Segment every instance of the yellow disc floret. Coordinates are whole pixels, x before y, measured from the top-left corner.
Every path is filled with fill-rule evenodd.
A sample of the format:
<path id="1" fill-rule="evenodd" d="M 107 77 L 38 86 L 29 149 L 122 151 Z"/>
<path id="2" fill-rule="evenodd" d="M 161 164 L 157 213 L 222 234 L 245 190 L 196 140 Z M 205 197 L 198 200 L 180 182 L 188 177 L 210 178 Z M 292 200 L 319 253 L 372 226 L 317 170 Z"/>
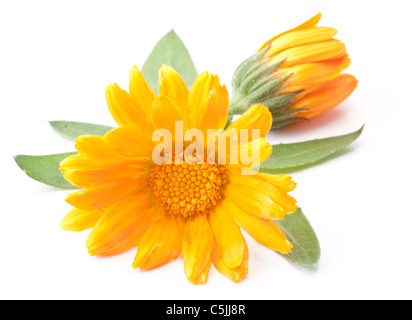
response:
<path id="1" fill-rule="evenodd" d="M 206 212 L 215 205 L 222 195 L 222 190 L 227 181 L 226 176 L 226 170 L 224 166 L 217 164 L 197 164 L 199 163 L 189 164 L 183 161 L 183 164 L 165 164 L 155 165 L 150 174 L 152 191 L 154 195 L 161 204 L 167 208 L 169 212 L 187 217 L 192 215 Z"/>

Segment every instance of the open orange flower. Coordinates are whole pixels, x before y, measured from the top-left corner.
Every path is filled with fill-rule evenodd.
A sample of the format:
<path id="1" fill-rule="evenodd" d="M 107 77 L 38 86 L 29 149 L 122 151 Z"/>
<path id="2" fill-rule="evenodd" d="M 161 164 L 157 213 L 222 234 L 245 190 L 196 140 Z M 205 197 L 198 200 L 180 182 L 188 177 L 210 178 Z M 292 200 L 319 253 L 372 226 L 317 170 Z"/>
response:
<path id="1" fill-rule="evenodd" d="M 286 254 L 291 252 L 292 245 L 273 219 L 280 219 L 296 210 L 296 200 L 287 193 L 295 189 L 295 184 L 289 176 L 264 174 L 242 175 L 243 164 L 193 163 L 154 163 L 152 157 L 155 144 L 152 140 L 152 134 L 157 129 L 168 129 L 174 133 L 176 121 L 183 121 L 184 131 L 195 128 L 205 132 L 209 129 L 220 129 L 225 126 L 228 114 L 228 94 L 225 86 L 220 85 L 218 77 L 205 72 L 198 76 L 190 91 L 173 68 L 163 65 L 159 72 L 159 97 L 152 91 L 137 68 L 133 67 L 130 72 L 129 93 L 119 88 L 116 84 L 107 86 L 106 95 L 108 106 L 119 127 L 110 131 L 104 136 L 81 136 L 77 139 L 76 148 L 79 153 L 62 161 L 61 169 L 66 179 L 83 190 L 69 194 L 66 201 L 74 207 L 62 220 L 63 229 L 77 231 L 92 228 L 86 243 L 90 255 L 113 255 L 137 246 L 137 251 L 133 264 L 133 268 L 152 269 L 183 256 L 186 276 L 193 284 L 205 284 L 211 263 L 224 275 L 236 282 L 240 281 L 248 271 L 248 248 L 239 226 L 266 247 Z M 256 148 L 260 151 L 259 163 L 263 161 L 271 154 L 271 147 L 265 139 L 272 123 L 271 114 L 265 106 L 257 105 L 252 107 L 226 130 L 260 129 L 260 136 L 238 147 L 250 150 Z M 173 152 L 173 160 L 181 156 Z M 218 152 L 228 152 L 224 149 Z"/>
<path id="2" fill-rule="evenodd" d="M 256 103 L 260 103 L 266 106 L 271 110 L 273 117 L 273 127 L 279 127 L 298 120 L 312 118 L 340 104 L 353 92 L 357 85 L 357 80 L 353 75 L 341 73 L 351 64 L 344 43 L 333 38 L 337 32 L 334 28 L 316 26 L 322 17 L 320 13 L 297 27 L 277 35 L 263 44 L 256 54 L 241 64 L 235 73 L 232 84 L 234 89 L 234 96 L 231 102 L 231 113 L 236 114 L 241 113 L 250 106 Z"/>

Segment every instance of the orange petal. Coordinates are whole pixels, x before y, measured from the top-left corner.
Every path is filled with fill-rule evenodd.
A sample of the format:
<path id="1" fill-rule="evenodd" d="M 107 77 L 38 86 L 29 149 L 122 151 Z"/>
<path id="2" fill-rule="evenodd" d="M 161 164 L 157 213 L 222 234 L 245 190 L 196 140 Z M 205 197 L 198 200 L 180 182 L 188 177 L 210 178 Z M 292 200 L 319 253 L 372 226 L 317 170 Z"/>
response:
<path id="1" fill-rule="evenodd" d="M 148 175 L 148 169 L 140 165 L 132 165 L 122 164 L 122 165 L 107 167 L 99 168 L 97 166 L 95 170 L 91 169 L 84 170 L 68 169 L 65 168 L 61 169 L 64 175 L 63 176 L 64 178 L 76 186 L 83 188 L 93 188 L 97 187 L 101 185 L 108 184 L 115 182 L 119 180 L 126 180 L 129 178 L 140 178 Z"/>
<path id="2" fill-rule="evenodd" d="M 235 129 L 238 133 L 239 138 L 241 129 L 248 130 L 248 140 L 252 142 L 252 130 L 260 130 L 260 138 L 265 138 L 271 127 L 272 123 L 272 116 L 268 108 L 267 108 L 262 105 L 258 104 L 251 107 L 247 110 L 225 130 Z"/>
<path id="3" fill-rule="evenodd" d="M 206 72 L 204 72 L 196 78 L 190 90 L 188 99 L 190 128 L 194 128 L 202 130 L 205 136 L 207 135 L 207 129 L 223 129 L 226 123 L 228 115 L 229 99 L 226 86 L 221 86 L 219 80 L 218 76 L 214 76 Z"/>
<path id="4" fill-rule="evenodd" d="M 310 63 L 325 60 L 338 58 L 346 54 L 346 47 L 340 40 L 332 39 L 327 41 L 306 45 L 292 48 L 285 50 L 281 52 L 273 58 L 273 62 L 281 61 L 285 59 L 287 60 L 282 64 L 282 67 L 288 67 L 300 64 Z"/>
<path id="5" fill-rule="evenodd" d="M 107 86 L 105 91 L 107 104 L 110 111 L 113 117 L 117 123 L 121 126 L 126 126 L 138 128 L 143 131 L 149 131 L 153 130 L 151 124 L 146 121 L 146 116 L 140 108 L 136 104 L 128 93 L 120 88 L 117 84 Z"/>
<path id="6" fill-rule="evenodd" d="M 337 59 L 329 60 L 316 63 L 310 63 L 301 65 L 297 65 L 289 68 L 281 69 L 282 75 L 293 74 L 288 79 L 285 91 L 290 92 L 294 92 L 302 90 L 306 90 L 305 94 L 316 84 L 329 80 L 339 76 L 341 72 L 349 66 L 351 62 L 347 54 Z"/>
<path id="7" fill-rule="evenodd" d="M 271 220 L 264 219 L 245 213 L 237 204 L 226 198 L 221 204 L 225 211 L 230 214 L 239 225 L 256 240 L 263 245 L 271 249 L 284 254 L 290 253 L 293 246 L 287 239 L 282 230 Z"/>
<path id="8" fill-rule="evenodd" d="M 129 196 L 138 192 L 147 187 L 148 183 L 148 179 L 127 179 L 94 188 L 92 188 L 68 194 L 67 197 L 66 202 L 77 208 L 87 210 L 102 209 L 113 205 Z"/>
<path id="9" fill-rule="evenodd" d="M 300 46 L 323 41 L 330 40 L 337 33 L 336 29 L 327 27 L 314 27 L 301 30 L 293 31 L 287 33 L 281 36 L 274 41 L 272 43 L 270 48 L 265 55 L 265 57 L 269 57 L 274 55 L 286 49 Z"/>
<path id="10" fill-rule="evenodd" d="M 82 231 L 93 227 L 97 222 L 100 216 L 98 209 L 92 210 L 83 210 L 75 208 L 72 208 L 66 215 L 62 220 L 61 224 L 62 230 L 75 231 Z"/>
<path id="11" fill-rule="evenodd" d="M 349 74 L 343 74 L 318 86 L 315 91 L 306 95 L 291 107 L 295 109 L 305 108 L 309 110 L 296 113 L 296 117 L 300 117 L 311 118 L 320 114 L 329 109 L 333 108 L 341 103 L 354 91 L 357 86 L 358 81 L 355 77 Z"/>
<path id="12" fill-rule="evenodd" d="M 142 120 L 150 121 L 150 117 L 152 113 L 152 108 L 154 100 L 156 97 L 156 95 L 147 83 L 144 78 L 140 70 L 135 66 L 130 69 L 129 76 L 130 80 L 129 81 L 129 87 L 130 97 L 133 102 L 143 113 L 145 115 Z"/>
<path id="13" fill-rule="evenodd" d="M 225 263 L 223 258 L 223 254 L 219 246 L 215 243 L 212 253 L 212 262 L 216 269 L 223 275 L 230 279 L 236 283 L 242 281 L 244 277 L 248 272 L 248 263 L 249 255 L 248 248 L 246 242 L 244 242 L 244 247 L 243 258 L 239 266 L 232 268 L 228 267 Z"/>
<path id="14" fill-rule="evenodd" d="M 281 33 L 273 37 L 262 45 L 262 47 L 258 50 L 260 51 L 267 47 L 269 45 L 270 41 L 274 41 L 280 37 L 286 34 L 294 31 L 303 30 L 308 28 L 315 27 L 319 22 L 322 16 L 321 13 L 316 14 L 316 15 L 300 25 L 296 27 Z"/>
<path id="15" fill-rule="evenodd" d="M 182 237 L 183 231 L 184 219 L 180 216 L 168 214 L 161 211 L 157 217 L 145 234 L 138 247 L 136 255 L 133 264 L 133 268 L 148 269 L 155 268 L 178 258 L 180 254 L 181 250 Z"/>
<path id="16" fill-rule="evenodd" d="M 240 265 L 243 259 L 243 257 L 245 242 L 239 227 L 234 221 L 232 217 L 227 214 L 220 206 L 217 206 L 214 212 L 212 212 L 208 215 L 208 219 L 213 232 L 224 262 L 229 268 L 234 268 Z"/>
<path id="17" fill-rule="evenodd" d="M 184 230 L 182 246 L 182 253 L 184 260 L 184 266 L 187 279 L 194 284 L 202 284 L 206 283 L 211 262 L 211 254 L 213 247 L 213 234 L 208 221 L 206 215 L 202 214 L 198 214 L 187 219 Z"/>
<path id="18" fill-rule="evenodd" d="M 153 220 L 154 216 L 151 199 L 146 194 L 142 193 L 128 198 L 103 211 L 103 215 L 92 230 L 86 242 L 87 249 L 91 255 L 110 255 L 119 253 L 134 247 L 138 244 Z"/>

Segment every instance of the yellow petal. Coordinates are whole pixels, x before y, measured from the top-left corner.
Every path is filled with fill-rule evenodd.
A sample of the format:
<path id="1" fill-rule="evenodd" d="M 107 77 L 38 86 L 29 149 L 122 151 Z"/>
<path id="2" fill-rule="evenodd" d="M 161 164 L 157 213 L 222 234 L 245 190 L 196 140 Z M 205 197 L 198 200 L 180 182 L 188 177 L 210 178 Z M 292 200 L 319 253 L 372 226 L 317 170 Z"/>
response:
<path id="1" fill-rule="evenodd" d="M 269 45 L 270 41 L 274 41 L 280 37 L 286 34 L 294 31 L 303 30 L 308 28 L 315 27 L 319 22 L 322 16 L 320 12 L 313 17 L 308 20 L 302 24 L 294 28 L 281 33 L 273 37 L 262 45 L 262 47 L 258 50 L 260 51 L 267 47 Z"/>
<path id="2" fill-rule="evenodd" d="M 135 127 L 143 131 L 148 131 L 153 130 L 151 124 L 146 121 L 146 116 L 145 114 L 132 99 L 132 97 L 125 91 L 120 88 L 117 84 L 107 86 L 105 91 L 107 104 L 110 111 L 113 117 L 117 123 L 121 126 Z"/>
<path id="3" fill-rule="evenodd" d="M 272 147 L 266 139 L 262 138 L 256 139 L 245 144 L 240 144 L 239 138 L 235 130 L 230 130 L 223 133 L 216 142 L 217 145 L 216 150 L 218 150 L 219 163 L 223 164 L 227 164 L 234 167 L 255 168 L 268 158 L 272 152 Z M 230 140 L 233 140 L 233 145 L 237 145 L 237 151 L 235 146 L 231 146 Z M 226 139 L 226 143 L 224 143 L 224 139 Z"/>
<path id="4" fill-rule="evenodd" d="M 234 221 L 232 217 L 227 214 L 220 206 L 217 206 L 214 212 L 212 212 L 208 215 L 208 219 L 213 232 L 224 262 L 229 268 L 234 268 L 240 265 L 243 259 L 243 257 L 245 242 L 239 227 Z"/>
<path id="5" fill-rule="evenodd" d="M 110 255 L 119 253 L 134 247 L 138 244 L 153 220 L 154 216 L 151 199 L 145 194 L 142 193 L 128 198 L 103 211 L 103 215 L 99 220 L 90 233 L 86 243 L 88 250 L 91 255 Z"/>
<path id="6" fill-rule="evenodd" d="M 265 57 L 269 57 L 274 55 L 286 49 L 300 46 L 323 41 L 330 40 L 337 33 L 336 29 L 327 27 L 314 27 L 290 32 L 281 36 L 273 42 L 270 48 L 265 55 Z"/>
<path id="7" fill-rule="evenodd" d="M 188 280 L 194 284 L 202 284 L 206 283 L 211 261 L 211 254 L 213 247 L 213 234 L 208 221 L 206 215 L 202 214 L 198 214 L 187 219 L 184 230 L 182 246 L 182 253 L 184 260 L 185 273 Z"/>
<path id="8" fill-rule="evenodd" d="M 243 185 L 238 181 L 232 181 L 234 177 L 231 177 L 231 183 L 226 187 L 225 194 L 228 199 L 235 202 L 247 213 L 261 218 L 282 220 L 286 214 L 293 213 L 296 209 L 295 199 L 284 193 L 275 187 L 273 187 L 268 183 L 262 182 L 252 186 L 245 181 Z"/>
<path id="9" fill-rule="evenodd" d="M 157 217 L 145 234 L 138 247 L 136 255 L 133 264 L 133 268 L 148 269 L 155 268 L 178 258 L 181 251 L 181 246 L 184 220 L 181 216 L 173 215 L 167 213 L 161 212 Z"/>
<path id="10" fill-rule="evenodd" d="M 109 165 L 117 164 L 134 161 L 136 161 L 132 159 L 127 157 L 120 154 L 110 147 L 101 136 L 86 135 L 84 136 L 78 136 L 75 147 L 78 152 L 83 155 L 92 160 L 101 164 Z"/>
<path id="11" fill-rule="evenodd" d="M 293 66 L 298 64 L 302 64 L 316 62 L 331 59 L 335 59 L 345 55 L 346 53 L 346 47 L 340 40 L 332 39 L 327 41 L 306 45 L 301 46 L 288 49 L 281 52 L 273 58 L 273 62 L 277 62 L 286 59 L 286 60 L 282 65 L 282 67 L 286 67 Z"/>
<path id="12" fill-rule="evenodd" d="M 221 86 L 219 80 L 218 76 L 214 76 L 206 72 L 204 72 L 196 78 L 190 90 L 188 102 L 190 113 L 189 115 L 190 127 L 199 129 L 203 131 L 206 137 L 207 129 L 223 129 L 226 123 L 228 115 L 229 98 L 226 86 Z"/>
<path id="13" fill-rule="evenodd" d="M 315 91 L 308 94 L 294 104 L 292 108 L 296 109 L 305 108 L 309 110 L 296 113 L 296 117 L 300 117 L 311 118 L 320 114 L 329 109 L 333 108 L 341 103 L 354 91 L 357 86 L 358 81 L 355 77 L 349 74 L 343 74 L 338 77 L 321 84 L 317 86 Z"/>
<path id="14" fill-rule="evenodd" d="M 223 275 L 230 279 L 236 283 L 242 281 L 244 277 L 248 272 L 248 263 L 249 255 L 248 248 L 246 242 L 244 242 L 244 247 L 243 258 L 239 266 L 233 268 L 229 268 L 225 263 L 223 258 L 223 254 L 219 246 L 215 243 L 212 253 L 212 262 L 216 269 Z"/>
<path id="15" fill-rule="evenodd" d="M 236 204 L 228 199 L 224 199 L 221 204 L 225 211 L 230 214 L 239 225 L 256 240 L 263 245 L 271 249 L 284 254 L 290 253 L 293 246 L 286 238 L 286 237 L 282 230 L 271 220 L 263 219 L 246 213 Z"/>
<path id="16" fill-rule="evenodd" d="M 186 85 L 182 79 L 176 71 L 172 68 L 166 65 L 162 65 L 159 71 L 159 90 L 160 96 L 166 96 L 176 104 L 180 107 L 180 111 L 184 114 L 188 114 L 188 108 L 187 103 L 189 91 Z"/>
<path id="17" fill-rule="evenodd" d="M 275 186 L 285 193 L 289 192 L 295 189 L 296 185 L 296 184 L 293 180 L 292 182 L 292 177 L 282 174 L 275 175 L 271 174 L 262 173 L 258 173 L 258 174 L 254 176 L 258 179 L 261 179 L 266 181 Z"/>
<path id="18" fill-rule="evenodd" d="M 141 158 L 151 160 L 152 153 L 154 145 L 151 140 L 152 132 L 149 132 L 150 136 L 149 136 L 141 131 L 133 128 L 127 127 L 118 127 L 105 134 L 103 141 L 107 143 L 108 146 L 120 154 L 129 157 Z"/>
<path id="19" fill-rule="evenodd" d="M 104 167 L 102 165 L 102 164 L 92 160 L 89 158 L 81 154 L 77 154 L 70 156 L 60 162 L 60 169 L 64 174 L 64 171 L 68 170 L 77 169 L 87 170 L 91 170 Z"/>
<path id="20" fill-rule="evenodd" d="M 169 131 L 173 137 L 175 137 L 176 127 L 176 121 L 183 121 L 183 134 L 188 128 L 188 121 L 187 114 L 184 113 L 184 110 L 181 110 L 179 105 L 178 105 L 172 100 L 166 96 L 161 96 L 156 98 L 153 105 L 153 109 L 152 118 L 155 125 L 156 129 L 165 129 Z"/>
<path id="21" fill-rule="evenodd" d="M 152 113 L 152 108 L 154 100 L 156 97 L 156 95 L 147 83 L 142 74 L 140 70 L 135 66 L 130 69 L 129 76 L 130 77 L 129 84 L 129 88 L 130 96 L 134 104 L 143 112 L 145 116 L 142 120 L 151 121 L 150 117 Z"/>
<path id="22" fill-rule="evenodd" d="M 82 231 L 93 227 L 97 222 L 100 216 L 98 209 L 92 210 L 81 210 L 76 208 L 72 208 L 66 215 L 62 220 L 61 224 L 62 230 L 75 231 Z"/>
<path id="23" fill-rule="evenodd" d="M 293 213 L 297 208 L 295 199 L 276 186 L 277 185 L 268 179 L 264 179 L 260 174 L 250 175 L 233 174 L 231 170 L 230 179 L 230 183 L 227 188 L 227 196 L 235 201 L 239 197 L 238 204 L 248 213 L 256 215 L 262 218 L 271 219 L 283 219 L 286 214 Z"/>
<path id="24" fill-rule="evenodd" d="M 258 104 L 251 107 L 247 110 L 225 130 L 235 129 L 238 133 L 239 138 L 241 129 L 248 130 L 249 134 L 248 137 L 249 141 L 252 141 L 252 130 L 260 130 L 260 137 L 265 138 L 271 127 L 272 123 L 272 116 L 268 108 L 267 108 L 262 105 Z"/>
<path id="25" fill-rule="evenodd" d="M 140 179 L 127 179 L 94 188 L 92 188 L 68 194 L 67 197 L 66 202 L 77 208 L 87 210 L 102 209 L 110 206 L 126 198 L 131 195 L 135 194 L 145 188 L 147 188 L 148 183 L 148 179 L 138 178 Z"/>

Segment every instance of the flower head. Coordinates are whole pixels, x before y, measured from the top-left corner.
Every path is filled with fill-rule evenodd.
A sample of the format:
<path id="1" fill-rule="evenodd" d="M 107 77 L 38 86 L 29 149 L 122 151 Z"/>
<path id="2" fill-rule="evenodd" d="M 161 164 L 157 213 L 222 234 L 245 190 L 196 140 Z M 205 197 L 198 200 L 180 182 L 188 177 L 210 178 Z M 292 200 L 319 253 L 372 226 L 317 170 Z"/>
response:
<path id="1" fill-rule="evenodd" d="M 121 89 L 115 84 L 106 87 L 106 98 L 109 109 L 119 126 L 103 136 L 80 136 L 75 144 L 78 154 L 65 159 L 61 164 L 61 169 L 66 179 L 83 190 L 69 194 L 66 201 L 74 207 L 63 219 L 62 227 L 67 230 L 79 231 L 92 228 L 86 243 L 90 255 L 109 255 L 116 254 L 137 246 L 137 251 L 133 264 L 133 268 L 152 269 L 183 256 L 186 276 L 193 284 L 204 284 L 207 280 L 211 263 L 224 275 L 236 282 L 240 281 L 248 271 L 248 248 L 241 231 L 240 226 L 259 242 L 269 248 L 285 254 L 291 252 L 292 246 L 273 219 L 280 219 L 296 210 L 296 200 L 287 193 L 295 189 L 295 184 L 289 176 L 264 174 L 244 175 L 242 170 L 250 170 L 251 166 L 240 161 L 233 163 L 180 161 L 191 146 L 187 143 L 168 151 L 164 149 L 161 155 L 171 161 L 159 163 L 152 158 L 157 145 L 152 138 L 157 129 L 167 129 L 171 134 L 171 140 L 178 141 L 179 135 L 188 133 L 192 129 L 197 129 L 206 134 L 209 129 L 222 129 L 226 124 L 228 113 L 228 94 L 225 86 L 220 85 L 218 77 L 205 72 L 198 76 L 190 91 L 175 70 L 165 65 L 159 70 L 159 96 L 152 91 L 137 68 L 133 67 L 130 72 L 129 93 Z M 265 139 L 272 123 L 270 112 L 265 106 L 257 105 L 251 108 L 220 135 L 226 138 L 244 129 L 259 129 L 261 134 L 242 144 L 241 140 L 234 140 L 239 149 L 250 151 L 259 150 L 257 164 L 263 161 L 271 154 L 271 147 Z M 218 150 L 217 158 L 228 151 L 215 136 L 213 144 Z M 189 155 L 195 159 L 207 157 L 209 153 L 199 156 L 204 150 L 190 150 Z"/>
<path id="2" fill-rule="evenodd" d="M 353 91 L 357 85 L 357 80 L 353 75 L 341 73 L 351 63 L 344 44 L 340 41 L 333 38 L 337 32 L 334 28 L 317 26 L 321 17 L 320 13 L 297 27 L 282 33 L 272 38 L 263 45 L 256 54 L 244 61 L 237 69 L 232 79 L 233 94 L 230 107 L 231 114 L 240 114 L 253 104 L 260 103 L 268 107 L 273 115 L 273 127 L 279 127 L 298 120 L 308 119 L 318 115 L 344 101 Z"/>

